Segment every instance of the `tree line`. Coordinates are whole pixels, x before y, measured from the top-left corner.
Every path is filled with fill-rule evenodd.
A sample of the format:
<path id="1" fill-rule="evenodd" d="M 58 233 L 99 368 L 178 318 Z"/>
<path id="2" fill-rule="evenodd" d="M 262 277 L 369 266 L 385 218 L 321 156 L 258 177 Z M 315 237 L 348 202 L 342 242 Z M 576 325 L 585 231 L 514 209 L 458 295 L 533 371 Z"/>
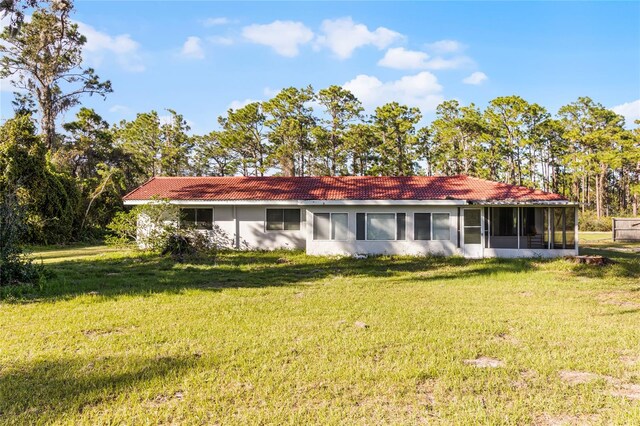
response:
<path id="1" fill-rule="evenodd" d="M 108 124 L 96 111 L 81 106 L 82 95 L 106 96 L 112 91 L 111 82 L 101 80 L 94 70 L 82 66 L 82 47 L 86 40 L 69 18 L 73 6 L 68 0 L 51 2 L 11 2 L 11 23 L 2 33 L 0 76 L 11 77 L 20 91 L 14 99 L 14 117 L 3 123 L 0 132 L 0 191 L 15 194 L 26 214 L 27 230 L 25 241 L 52 243 L 100 235 L 117 211 L 122 210 L 121 195 L 154 176 L 234 176 L 388 175 L 393 176 L 462 174 L 556 192 L 582 203 L 582 211 L 593 211 L 598 218 L 616 214 L 637 214 L 640 192 L 640 130 L 637 122 L 634 130 L 625 129 L 624 118 L 589 98 L 581 97 L 553 113 L 518 96 L 497 97 L 484 108 L 447 100 L 437 107 L 434 121 L 424 126 L 420 109 L 391 101 L 366 114 L 361 102 L 351 92 L 337 85 L 316 91 L 310 86 L 284 88 L 271 99 L 231 109 L 217 119 L 216 129 L 205 135 L 193 135 L 184 117 L 170 108 L 162 116 L 156 111 L 139 113 L 134 119 Z M 58 117 L 73 107 L 80 107 L 73 121 L 61 123 Z M 20 18 L 26 7 L 35 8 L 28 23 Z"/>

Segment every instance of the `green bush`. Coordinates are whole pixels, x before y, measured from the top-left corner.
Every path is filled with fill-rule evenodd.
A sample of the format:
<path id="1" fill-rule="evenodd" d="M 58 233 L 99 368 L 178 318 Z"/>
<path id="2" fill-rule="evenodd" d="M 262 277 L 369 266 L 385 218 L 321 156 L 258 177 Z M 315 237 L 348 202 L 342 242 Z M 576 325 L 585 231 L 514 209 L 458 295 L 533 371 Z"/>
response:
<path id="1" fill-rule="evenodd" d="M 193 229 L 178 229 L 168 235 L 165 241 L 161 254 L 164 255 L 170 255 L 175 261 L 182 262 L 187 258 L 207 258 L 211 260 L 215 260 L 217 253 L 217 246 L 208 235 Z"/>
<path id="2" fill-rule="evenodd" d="M 107 227 L 111 234 L 104 239 L 108 245 L 136 247 L 153 251 L 163 251 L 167 239 L 177 228 L 176 218 L 179 214 L 179 208 L 165 200 L 156 199 L 150 203 L 133 207 L 128 211 L 122 211 L 117 213 Z"/>
<path id="3" fill-rule="evenodd" d="M 155 200 L 148 204 L 136 206 L 129 211 L 117 213 L 112 221 L 107 227 L 111 233 L 105 240 L 110 245 L 131 247 L 151 251 L 159 252 L 163 255 L 169 255 L 174 259 L 181 262 L 188 257 L 200 257 L 215 259 L 219 246 L 231 246 L 232 241 L 219 227 L 214 226 L 212 230 L 201 230 L 178 227 L 179 208 L 165 200 Z"/>
<path id="4" fill-rule="evenodd" d="M 605 216 L 598 218 L 594 211 L 586 211 L 584 212 L 579 212 L 579 227 L 580 231 L 593 231 L 612 232 L 612 218 Z"/>
<path id="5" fill-rule="evenodd" d="M 26 230 L 24 222 L 24 213 L 22 209 L 19 205 L 15 194 L 5 189 L 0 194 L 0 286 L 20 284 L 31 284 L 41 282 L 44 278 L 44 266 L 34 264 L 32 259 L 25 254 L 20 244 L 21 239 Z"/>

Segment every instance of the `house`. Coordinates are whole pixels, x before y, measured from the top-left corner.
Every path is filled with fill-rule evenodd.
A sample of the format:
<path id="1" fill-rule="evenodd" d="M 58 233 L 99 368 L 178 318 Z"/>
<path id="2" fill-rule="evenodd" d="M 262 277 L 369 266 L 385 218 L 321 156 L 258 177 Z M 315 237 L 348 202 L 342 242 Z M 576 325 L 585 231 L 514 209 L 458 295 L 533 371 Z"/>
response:
<path id="1" fill-rule="evenodd" d="M 310 255 L 400 254 L 413 255 L 439 254 L 448 255 L 458 254 L 471 258 L 496 257 L 552 257 L 578 254 L 577 208 L 575 204 L 557 194 L 460 175 L 454 176 L 375 177 L 371 176 L 319 177 L 155 177 L 125 196 L 124 205 L 131 206 L 152 202 L 158 198 L 167 199 L 181 208 L 181 224 L 192 226 L 207 232 L 217 229 L 229 236 L 230 245 L 238 249 L 303 249 Z"/>

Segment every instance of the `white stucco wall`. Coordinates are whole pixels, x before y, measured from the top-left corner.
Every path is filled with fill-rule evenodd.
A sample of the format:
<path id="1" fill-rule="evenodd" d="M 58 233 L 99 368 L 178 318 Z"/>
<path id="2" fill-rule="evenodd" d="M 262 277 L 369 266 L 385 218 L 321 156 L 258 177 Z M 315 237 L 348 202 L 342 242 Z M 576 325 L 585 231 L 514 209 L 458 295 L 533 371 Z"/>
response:
<path id="1" fill-rule="evenodd" d="M 578 254 L 576 249 L 500 249 L 484 248 L 484 257 L 487 258 L 491 257 L 508 258 L 550 258 L 566 256 L 573 256 Z"/>
<path id="2" fill-rule="evenodd" d="M 211 205 L 190 203 L 184 208 L 213 208 L 214 226 L 227 238 L 229 248 L 269 250 L 278 249 L 301 249 L 312 255 L 345 255 L 368 254 L 426 255 L 432 254 L 453 255 L 463 255 L 463 250 L 457 247 L 458 206 L 434 205 L 311 205 L 303 206 L 296 204 L 252 205 Z M 356 213 L 406 213 L 406 240 L 378 241 L 356 240 Z M 348 213 L 348 235 L 345 241 L 313 240 L 313 213 Z M 449 213 L 449 240 L 429 240 L 423 241 L 414 239 L 414 213 Z M 300 230 L 266 231 L 266 210 L 270 208 L 299 208 L 301 212 Z M 552 250 L 542 249 L 504 249 L 483 247 L 480 257 L 551 257 L 577 255 L 577 249 Z M 142 217 L 139 222 L 139 232 L 144 233 L 147 222 Z"/>
<path id="3" fill-rule="evenodd" d="M 408 206 L 315 206 L 307 208 L 307 253 L 313 255 L 338 255 L 371 254 L 424 255 L 433 254 L 452 255 L 461 253 L 457 248 L 457 208 L 442 206 Z M 406 213 L 406 240 L 378 241 L 356 240 L 356 213 Z M 416 241 L 413 236 L 414 226 L 413 214 L 417 212 L 428 213 L 449 213 L 449 240 L 440 240 Z M 313 240 L 313 213 L 344 213 L 348 213 L 348 236 L 347 241 Z"/>
<path id="4" fill-rule="evenodd" d="M 300 207 L 301 217 L 300 230 L 290 230 L 266 231 L 266 209 L 271 208 L 299 208 L 299 206 L 282 206 L 284 205 L 272 206 L 266 205 L 264 206 L 236 206 L 236 212 L 237 216 L 240 241 L 240 248 L 247 249 L 260 249 L 265 250 L 282 249 L 305 249 L 306 239 L 305 241 L 306 230 L 305 209 Z"/>

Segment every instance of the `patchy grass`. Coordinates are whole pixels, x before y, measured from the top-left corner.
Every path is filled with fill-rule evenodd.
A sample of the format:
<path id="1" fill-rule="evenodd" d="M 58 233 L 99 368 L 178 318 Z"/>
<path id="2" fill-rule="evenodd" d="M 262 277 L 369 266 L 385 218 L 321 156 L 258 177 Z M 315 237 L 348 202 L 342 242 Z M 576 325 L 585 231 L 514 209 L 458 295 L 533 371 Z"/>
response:
<path id="1" fill-rule="evenodd" d="M 188 424 L 475 424 L 636 424 L 640 423 L 640 260 L 637 254 L 609 251 L 617 263 L 606 267 L 573 264 L 562 260 L 467 260 L 459 258 L 378 257 L 363 260 L 309 257 L 297 252 L 225 253 L 214 264 L 198 263 L 177 264 L 161 258 L 102 247 L 73 247 L 36 252 L 55 274 L 44 288 L 4 295 L 0 310 L 0 423 L 127 424 L 183 423 Z M 585 250 L 600 253 L 596 244 Z"/>

